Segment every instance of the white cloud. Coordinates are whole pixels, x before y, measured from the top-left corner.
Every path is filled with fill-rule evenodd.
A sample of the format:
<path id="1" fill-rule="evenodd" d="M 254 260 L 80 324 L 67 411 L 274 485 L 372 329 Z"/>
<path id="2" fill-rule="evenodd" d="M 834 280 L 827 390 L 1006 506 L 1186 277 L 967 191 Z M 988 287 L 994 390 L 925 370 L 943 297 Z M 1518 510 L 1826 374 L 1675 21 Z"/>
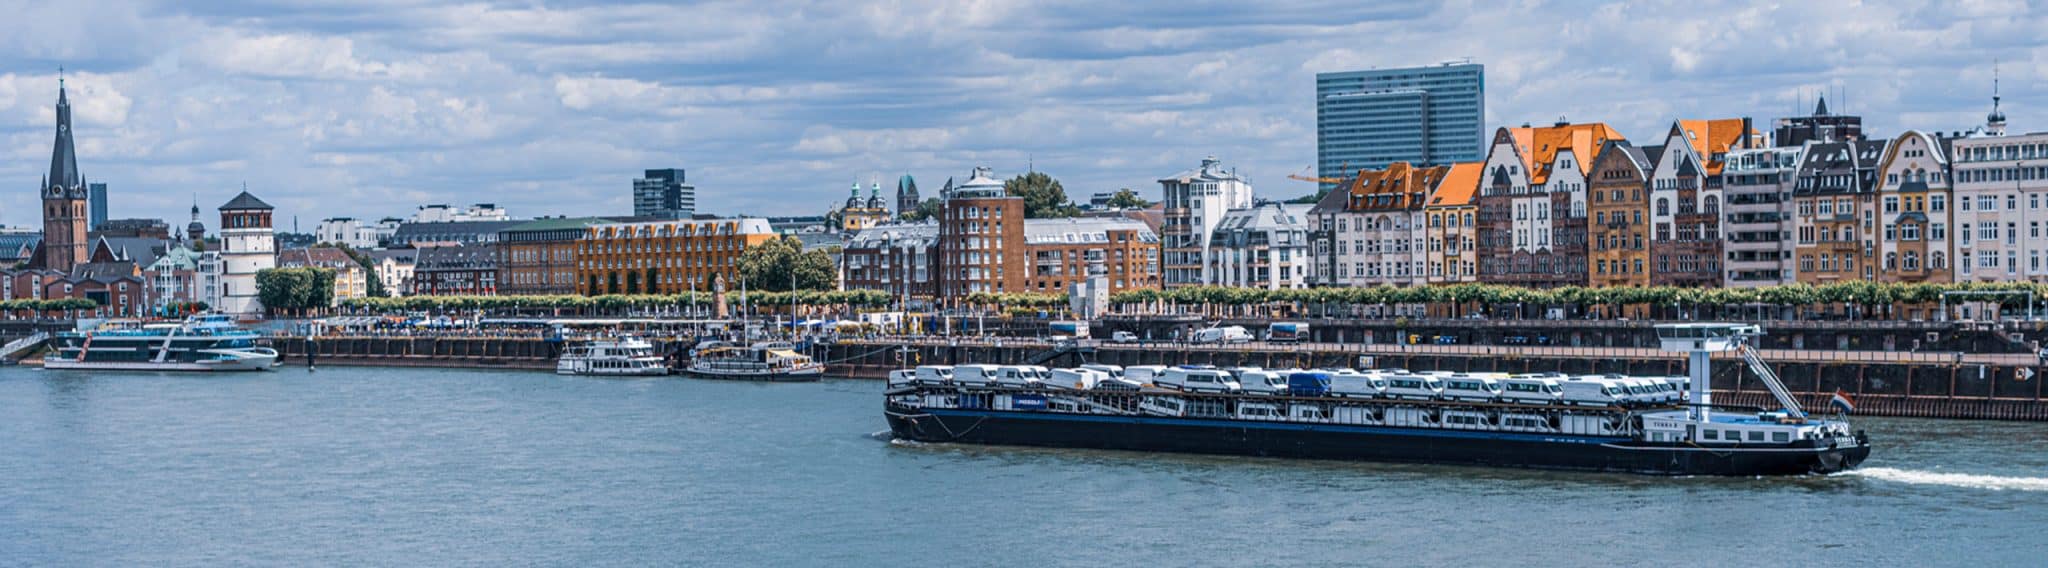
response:
<path id="1" fill-rule="evenodd" d="M 56 65 L 70 67 L 83 168 L 123 192 L 114 215 L 181 218 L 194 192 L 207 207 L 227 199 L 242 183 L 301 217 L 402 215 L 420 201 L 494 201 L 523 215 L 621 213 L 631 178 L 644 168 L 686 167 L 707 210 L 784 214 L 817 213 L 838 197 L 848 176 L 913 174 L 937 182 L 983 164 L 1011 174 L 1029 167 L 1056 173 L 1076 195 L 1128 186 L 1150 191 L 1156 178 L 1217 153 L 1276 197 L 1310 190 L 1281 177 L 1314 161 L 1314 73 L 1430 63 L 1467 56 L 1487 65 L 1488 117 L 1493 126 L 1555 120 L 1607 121 L 1638 138 L 1653 138 L 1674 118 L 1748 116 L 1767 122 L 1822 90 L 1846 92 L 1845 105 L 1881 137 L 1906 128 L 1957 130 L 1970 127 L 1988 107 L 1991 60 L 2001 58 L 2007 109 L 2019 131 L 2048 118 L 2035 108 L 2048 67 L 2043 17 L 2020 2 L 1974 1 L 1905 5 L 1827 0 L 1775 3 L 1453 2 L 1427 10 L 1378 9 L 1346 20 L 1324 4 L 1269 3 L 1196 18 L 1179 5 L 1079 4 L 922 0 L 573 4 L 383 2 L 339 12 L 324 6 L 180 11 L 180 7 L 79 0 L 15 5 L 0 37 L 0 177 L 27 188 L 46 166 Z M 24 194 L 0 192 L 0 224 L 32 223 Z"/>
<path id="2" fill-rule="evenodd" d="M 293 33 L 229 33 L 205 38 L 184 51 L 180 60 L 212 67 L 228 75 L 247 75 L 272 78 L 311 79 L 397 79 L 416 78 L 423 70 L 418 67 L 367 60 L 357 57 L 354 40 L 344 37 L 327 37 Z"/>

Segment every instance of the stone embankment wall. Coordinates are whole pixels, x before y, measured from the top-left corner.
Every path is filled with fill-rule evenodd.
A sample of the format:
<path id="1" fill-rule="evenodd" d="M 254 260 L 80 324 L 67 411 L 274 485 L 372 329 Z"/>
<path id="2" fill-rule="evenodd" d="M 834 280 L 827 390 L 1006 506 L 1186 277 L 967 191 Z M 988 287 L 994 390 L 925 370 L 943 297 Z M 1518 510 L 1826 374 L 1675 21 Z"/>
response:
<path id="1" fill-rule="evenodd" d="M 553 369 L 560 352 L 560 343 L 537 338 L 431 337 L 323 337 L 311 340 L 301 337 L 271 339 L 271 343 L 287 366 L 304 366 L 310 350 L 318 364 L 432 367 L 482 368 Z"/>

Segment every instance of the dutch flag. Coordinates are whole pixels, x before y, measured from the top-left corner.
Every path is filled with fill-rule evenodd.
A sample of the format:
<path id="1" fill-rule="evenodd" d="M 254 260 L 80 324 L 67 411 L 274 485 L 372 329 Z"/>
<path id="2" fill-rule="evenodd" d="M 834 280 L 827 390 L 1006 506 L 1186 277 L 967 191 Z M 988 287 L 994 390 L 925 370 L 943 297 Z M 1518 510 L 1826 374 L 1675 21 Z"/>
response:
<path id="1" fill-rule="evenodd" d="M 1831 404 L 1840 410 L 1844 414 L 1852 412 L 1854 408 L 1853 402 L 1849 395 L 1838 389 L 1831 397 Z"/>

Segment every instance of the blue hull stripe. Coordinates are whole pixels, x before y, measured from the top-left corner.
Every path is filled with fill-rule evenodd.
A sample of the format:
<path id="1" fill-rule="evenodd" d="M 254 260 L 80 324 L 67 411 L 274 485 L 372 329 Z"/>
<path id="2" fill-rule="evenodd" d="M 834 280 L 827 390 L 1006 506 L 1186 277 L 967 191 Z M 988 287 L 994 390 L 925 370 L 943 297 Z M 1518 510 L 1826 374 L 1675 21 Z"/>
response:
<path id="1" fill-rule="evenodd" d="M 1595 445 L 1631 442 L 1631 437 L 1597 437 L 1531 433 L 1471 431 L 1448 429 L 1389 427 L 1334 424 L 1311 424 L 1219 419 L 1196 419 L 1149 416 L 1116 416 L 947 409 L 922 409 L 927 413 L 943 417 L 985 417 L 1026 420 L 1095 422 L 1214 428 L 1249 428 L 1291 431 L 1303 431 L 1497 440 L 1538 443 L 1563 443 Z"/>

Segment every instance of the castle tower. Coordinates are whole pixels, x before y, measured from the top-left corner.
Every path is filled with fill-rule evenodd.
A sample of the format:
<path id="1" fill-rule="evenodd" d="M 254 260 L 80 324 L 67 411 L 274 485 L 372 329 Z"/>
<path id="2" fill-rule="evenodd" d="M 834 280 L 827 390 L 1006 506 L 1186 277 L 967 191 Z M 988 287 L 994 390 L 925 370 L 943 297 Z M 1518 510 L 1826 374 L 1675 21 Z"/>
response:
<path id="1" fill-rule="evenodd" d="M 56 107 L 57 124 L 50 169 L 40 190 L 44 225 L 44 268 L 67 272 L 88 258 L 88 191 L 79 174 L 73 142 L 71 111 L 63 81 L 60 75 L 60 92 Z"/>
<path id="2" fill-rule="evenodd" d="M 256 273 L 276 266 L 276 252 L 272 221 L 273 207 L 245 190 L 220 208 L 221 222 L 219 230 L 221 249 L 220 255 L 221 277 L 220 302 L 213 307 L 221 313 L 253 317 L 263 311 L 256 284 Z"/>

